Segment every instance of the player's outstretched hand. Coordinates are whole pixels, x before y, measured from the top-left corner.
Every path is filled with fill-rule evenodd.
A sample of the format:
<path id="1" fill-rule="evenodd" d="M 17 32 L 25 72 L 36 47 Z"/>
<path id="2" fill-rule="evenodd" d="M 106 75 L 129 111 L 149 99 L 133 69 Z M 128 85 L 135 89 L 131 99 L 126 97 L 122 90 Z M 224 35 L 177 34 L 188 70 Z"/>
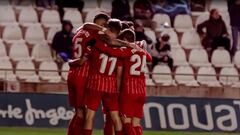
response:
<path id="1" fill-rule="evenodd" d="M 134 43 L 129 43 L 129 47 L 130 47 L 137 50 L 138 51 L 143 51 L 139 46 Z"/>

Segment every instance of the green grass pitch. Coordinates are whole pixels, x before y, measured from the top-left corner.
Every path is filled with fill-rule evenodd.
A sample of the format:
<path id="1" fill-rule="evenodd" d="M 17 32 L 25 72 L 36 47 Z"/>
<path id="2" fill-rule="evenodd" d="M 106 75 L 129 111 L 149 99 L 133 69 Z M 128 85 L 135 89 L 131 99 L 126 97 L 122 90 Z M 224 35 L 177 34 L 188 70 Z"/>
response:
<path id="1" fill-rule="evenodd" d="M 11 127 L 0 127 L 0 135 L 66 135 L 66 129 L 52 128 L 29 128 Z M 168 132 L 150 131 L 144 131 L 144 135 L 239 135 L 239 132 L 238 134 L 228 133 L 205 133 L 181 132 Z M 100 130 L 95 130 L 93 135 L 103 135 L 102 131 Z"/>

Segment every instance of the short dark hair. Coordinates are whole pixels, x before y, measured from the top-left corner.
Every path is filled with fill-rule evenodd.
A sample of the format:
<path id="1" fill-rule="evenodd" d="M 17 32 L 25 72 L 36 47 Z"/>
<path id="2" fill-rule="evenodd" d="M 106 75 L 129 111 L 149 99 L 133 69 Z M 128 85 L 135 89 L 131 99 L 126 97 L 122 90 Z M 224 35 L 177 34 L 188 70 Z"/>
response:
<path id="1" fill-rule="evenodd" d="M 121 29 L 122 29 L 122 25 L 120 20 L 118 19 L 110 19 L 109 18 L 108 23 L 107 25 L 110 30 L 110 31 L 114 31 L 118 33 L 120 33 Z"/>
<path id="2" fill-rule="evenodd" d="M 110 18 L 110 16 L 104 13 L 100 13 L 98 14 L 94 17 L 93 23 L 94 21 L 94 23 L 99 19 L 105 19 L 107 22 Z"/>
<path id="3" fill-rule="evenodd" d="M 168 42 L 170 38 L 171 37 L 167 34 L 163 34 L 162 37 L 161 37 L 164 42 Z"/>
<path id="4" fill-rule="evenodd" d="M 122 21 L 121 23 L 122 25 L 122 29 L 120 30 L 129 29 L 130 28 L 126 21 Z"/>
<path id="5" fill-rule="evenodd" d="M 124 38 L 127 39 L 128 42 L 135 42 L 135 32 L 133 30 L 129 29 L 126 29 L 124 30 L 119 34 L 118 39 L 119 39 L 123 40 Z"/>

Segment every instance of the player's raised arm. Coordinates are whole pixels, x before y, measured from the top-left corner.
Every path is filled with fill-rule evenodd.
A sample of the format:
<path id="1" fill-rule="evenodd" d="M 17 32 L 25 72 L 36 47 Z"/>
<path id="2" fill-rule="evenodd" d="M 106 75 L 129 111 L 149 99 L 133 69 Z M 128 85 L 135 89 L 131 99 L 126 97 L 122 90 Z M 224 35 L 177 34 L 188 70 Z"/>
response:
<path id="1" fill-rule="evenodd" d="M 82 27 L 84 30 L 92 30 L 98 32 L 99 31 L 103 31 L 103 32 L 107 30 L 106 28 L 96 24 L 89 22 L 85 23 L 84 23 Z"/>
<path id="2" fill-rule="evenodd" d="M 147 63 L 148 62 L 152 62 L 152 56 L 145 50 L 144 49 L 146 56 Z"/>

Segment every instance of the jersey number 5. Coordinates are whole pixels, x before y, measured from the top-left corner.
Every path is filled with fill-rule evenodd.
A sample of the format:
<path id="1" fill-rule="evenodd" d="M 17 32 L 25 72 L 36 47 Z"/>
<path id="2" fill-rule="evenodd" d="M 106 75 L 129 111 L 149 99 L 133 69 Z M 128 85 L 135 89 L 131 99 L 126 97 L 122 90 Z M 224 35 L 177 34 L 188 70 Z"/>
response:
<path id="1" fill-rule="evenodd" d="M 113 72 L 115 68 L 117 60 L 117 58 L 113 57 L 109 57 L 105 54 L 100 54 L 100 59 L 102 59 L 102 61 L 100 69 L 100 73 L 105 73 L 106 72 L 106 68 L 108 61 L 111 62 L 110 68 L 108 74 L 109 75 L 111 75 Z"/>
<path id="2" fill-rule="evenodd" d="M 74 57 L 76 58 L 80 58 L 82 55 L 82 45 L 81 47 L 82 38 L 76 38 L 74 45 Z"/>
<path id="3" fill-rule="evenodd" d="M 130 61 L 132 62 L 136 62 L 131 66 L 130 71 L 130 75 L 139 75 L 142 73 L 140 72 L 145 73 L 146 69 L 146 58 L 145 54 L 141 60 L 141 57 L 139 55 L 135 54 L 131 56 Z M 140 66 L 140 70 L 137 70 L 137 68 L 139 68 Z"/>

